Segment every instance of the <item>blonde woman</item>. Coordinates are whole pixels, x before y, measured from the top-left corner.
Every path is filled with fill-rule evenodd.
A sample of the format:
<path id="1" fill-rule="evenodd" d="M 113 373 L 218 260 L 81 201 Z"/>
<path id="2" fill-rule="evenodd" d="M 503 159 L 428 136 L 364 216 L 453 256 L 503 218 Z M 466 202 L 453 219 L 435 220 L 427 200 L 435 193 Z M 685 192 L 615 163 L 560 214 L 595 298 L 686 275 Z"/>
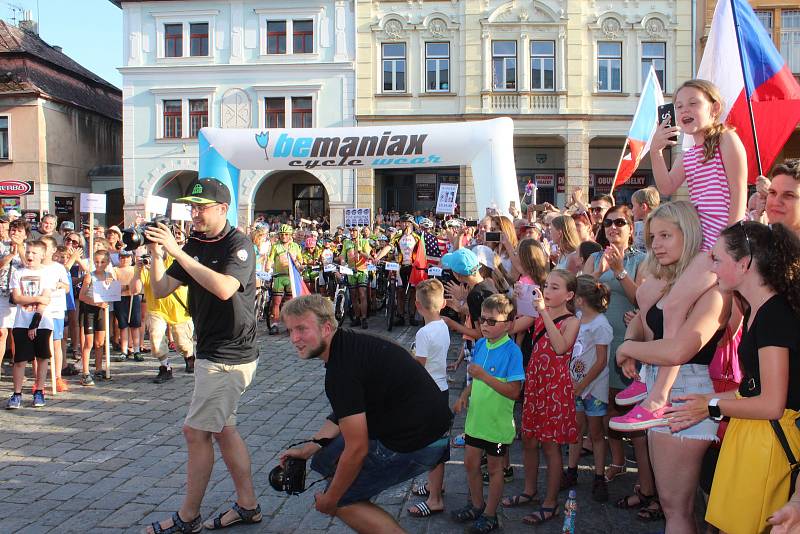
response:
<path id="1" fill-rule="evenodd" d="M 561 215 L 556 217 L 552 220 L 550 232 L 552 243 L 557 246 L 556 253 L 551 252 L 551 258 L 555 264 L 555 269 L 564 269 L 576 274 L 582 267 L 580 255 L 578 254 L 577 249 L 580 243 L 576 226 L 574 220 L 569 216 Z"/>

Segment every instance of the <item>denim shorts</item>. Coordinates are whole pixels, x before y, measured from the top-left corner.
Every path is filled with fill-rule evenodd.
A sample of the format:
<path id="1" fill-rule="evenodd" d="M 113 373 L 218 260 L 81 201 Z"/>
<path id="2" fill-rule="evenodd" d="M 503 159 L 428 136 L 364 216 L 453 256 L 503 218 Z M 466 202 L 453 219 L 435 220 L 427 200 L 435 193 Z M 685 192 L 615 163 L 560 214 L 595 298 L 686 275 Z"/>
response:
<path id="1" fill-rule="evenodd" d="M 338 503 L 339 507 L 370 500 L 384 490 L 420 475 L 434 468 L 445 455 L 449 453 L 449 437 L 445 435 L 427 446 L 408 453 L 394 452 L 377 440 L 369 440 L 368 453 L 357 476 Z M 344 449 L 344 438 L 340 435 L 312 457 L 311 469 L 327 478 L 333 477 L 340 457 Z"/>
<path id="2" fill-rule="evenodd" d="M 669 398 L 680 397 L 689 394 L 713 394 L 714 390 L 707 366 L 694 364 L 685 364 L 680 366 L 679 373 L 672 387 Z M 650 432 L 671 433 L 675 437 L 711 441 L 718 441 L 717 432 L 719 423 L 707 418 L 692 426 L 673 434 L 668 426 L 650 428 Z M 656 379 L 659 367 L 655 365 L 648 365 L 646 371 L 643 369 L 648 392 L 652 389 Z M 676 406 L 683 403 L 673 402 Z"/>
<path id="3" fill-rule="evenodd" d="M 61 340 L 63 339 L 64 323 L 65 322 L 63 317 L 59 318 L 52 318 L 53 324 L 53 341 Z"/>
<path id="4" fill-rule="evenodd" d="M 576 412 L 580 412 L 592 417 L 602 417 L 607 415 L 608 408 L 608 404 L 590 395 L 585 398 L 576 397 Z"/>

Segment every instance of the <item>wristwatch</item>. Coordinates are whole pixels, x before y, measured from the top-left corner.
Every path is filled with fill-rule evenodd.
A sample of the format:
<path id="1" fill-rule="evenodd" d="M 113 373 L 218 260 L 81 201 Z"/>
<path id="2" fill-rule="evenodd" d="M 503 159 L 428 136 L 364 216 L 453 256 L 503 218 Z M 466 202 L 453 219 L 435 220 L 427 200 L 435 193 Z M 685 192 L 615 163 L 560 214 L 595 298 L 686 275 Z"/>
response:
<path id="1" fill-rule="evenodd" d="M 628 275 L 627 271 L 623 269 L 620 273 L 615 275 L 615 278 L 619 281 L 620 281 L 626 278 Z"/>
<path id="2" fill-rule="evenodd" d="M 708 403 L 708 409 L 709 415 L 712 420 L 719 421 L 723 420 L 723 416 L 719 407 L 718 404 L 720 400 L 719 398 L 711 398 Z"/>

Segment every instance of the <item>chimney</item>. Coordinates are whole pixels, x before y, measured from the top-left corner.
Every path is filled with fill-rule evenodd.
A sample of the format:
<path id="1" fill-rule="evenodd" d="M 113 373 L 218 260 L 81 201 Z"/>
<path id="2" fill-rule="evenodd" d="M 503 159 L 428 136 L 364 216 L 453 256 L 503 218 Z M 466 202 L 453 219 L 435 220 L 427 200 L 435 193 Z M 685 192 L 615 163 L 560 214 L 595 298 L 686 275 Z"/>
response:
<path id="1" fill-rule="evenodd" d="M 38 25 L 36 21 L 32 20 L 32 14 L 31 10 L 24 10 L 22 18 L 19 23 L 19 28 L 24 30 L 38 35 Z"/>

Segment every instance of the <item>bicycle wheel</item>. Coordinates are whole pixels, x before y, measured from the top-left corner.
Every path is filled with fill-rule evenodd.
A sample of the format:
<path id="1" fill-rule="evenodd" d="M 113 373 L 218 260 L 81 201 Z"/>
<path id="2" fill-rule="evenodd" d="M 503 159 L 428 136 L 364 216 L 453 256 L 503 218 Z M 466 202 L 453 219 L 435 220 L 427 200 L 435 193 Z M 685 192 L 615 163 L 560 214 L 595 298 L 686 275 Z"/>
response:
<path id="1" fill-rule="evenodd" d="M 391 331 L 394 325 L 396 308 L 395 305 L 395 301 L 396 297 L 393 284 L 391 282 L 388 284 L 386 296 L 386 309 L 387 327 L 387 331 Z"/>
<path id="2" fill-rule="evenodd" d="M 344 321 L 345 313 L 345 294 L 346 290 L 337 290 L 334 302 L 335 316 L 338 322 L 338 325 L 341 327 Z"/>
<path id="3" fill-rule="evenodd" d="M 272 302 L 272 296 L 271 287 L 265 289 L 266 294 L 264 299 L 265 301 L 263 309 L 263 313 L 267 328 L 268 332 L 271 328 L 272 324 L 271 320 Z"/>
<path id="4" fill-rule="evenodd" d="M 264 315 L 265 299 L 264 292 L 263 288 L 259 288 L 256 296 L 255 303 L 255 317 L 257 323 L 264 321 Z"/>

